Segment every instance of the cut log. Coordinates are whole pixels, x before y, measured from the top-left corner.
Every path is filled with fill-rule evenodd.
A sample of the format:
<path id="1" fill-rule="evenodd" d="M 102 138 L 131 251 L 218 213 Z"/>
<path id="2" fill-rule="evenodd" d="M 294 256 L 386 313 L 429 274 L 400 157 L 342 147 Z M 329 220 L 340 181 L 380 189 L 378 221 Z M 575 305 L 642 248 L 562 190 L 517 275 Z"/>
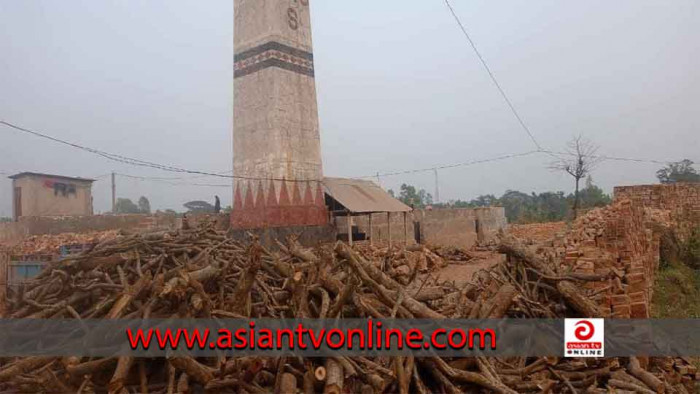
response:
<path id="1" fill-rule="evenodd" d="M 0 382 L 5 382 L 18 375 L 24 374 L 24 373 L 38 369 L 57 359 L 52 357 L 29 357 L 27 358 L 21 359 L 11 364 L 0 370 Z"/>
<path id="2" fill-rule="evenodd" d="M 508 234 L 500 240 L 499 251 L 523 261 L 542 274 L 550 276 L 556 276 L 555 272 L 544 260 L 528 249 L 516 238 Z M 597 305 L 581 293 L 580 287 L 569 281 L 558 281 L 557 288 L 562 296 L 570 306 L 584 317 L 596 318 L 597 317 L 604 317 Z"/>
<path id="3" fill-rule="evenodd" d="M 327 359 L 325 364 L 326 374 L 325 385 L 324 390 L 324 394 L 341 394 L 343 389 L 344 377 L 342 366 L 338 363 L 332 359 Z"/>
<path id="4" fill-rule="evenodd" d="M 123 356 L 119 357 L 116 369 L 109 383 L 108 390 L 110 394 L 128 394 L 128 390 L 126 390 L 125 386 L 125 382 L 129 374 L 129 372 L 134 361 L 134 358 L 129 356 Z"/>
<path id="5" fill-rule="evenodd" d="M 639 379 L 643 382 L 654 391 L 660 394 L 665 392 L 665 387 L 664 383 L 655 376 L 649 372 L 641 368 L 639 360 L 635 357 L 630 357 L 629 362 L 627 368 L 630 374 Z"/>
<path id="6" fill-rule="evenodd" d="M 205 385 L 214 379 L 214 374 L 218 371 L 198 362 L 193 357 L 170 357 L 168 360 L 170 364 L 178 370 L 182 371 L 185 373 L 195 381 L 203 385 Z"/>
<path id="7" fill-rule="evenodd" d="M 513 286 L 509 285 L 503 285 L 498 291 L 494 297 L 490 299 L 487 303 L 483 304 L 479 313 L 479 318 L 484 319 L 499 319 L 505 316 L 506 313 L 510 307 L 517 292 Z"/>
<path id="8" fill-rule="evenodd" d="M 282 375 L 280 387 L 280 394 L 295 394 L 297 391 L 297 379 L 293 374 L 289 373 L 283 373 Z"/>
<path id="9" fill-rule="evenodd" d="M 233 302 L 230 312 L 236 313 L 247 316 L 249 315 L 247 308 L 250 302 L 250 292 L 255 282 L 255 278 L 260 267 L 261 263 L 261 247 L 256 243 L 251 246 L 249 253 L 250 255 L 248 262 L 248 265 L 238 281 L 234 292 L 231 298 Z"/>

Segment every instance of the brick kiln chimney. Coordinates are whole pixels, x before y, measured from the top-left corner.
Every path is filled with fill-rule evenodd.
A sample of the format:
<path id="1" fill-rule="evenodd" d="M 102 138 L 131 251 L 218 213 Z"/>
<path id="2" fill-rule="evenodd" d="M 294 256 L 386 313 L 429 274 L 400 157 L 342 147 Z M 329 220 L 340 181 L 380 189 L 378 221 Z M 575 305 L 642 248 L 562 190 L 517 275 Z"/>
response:
<path id="1" fill-rule="evenodd" d="M 234 179 L 234 205 L 231 219 L 233 228 L 252 228 L 326 224 L 327 219 L 321 182 L 323 178 L 313 59 L 309 0 L 234 0 L 234 153 L 233 160 L 234 176 L 253 179 Z"/>

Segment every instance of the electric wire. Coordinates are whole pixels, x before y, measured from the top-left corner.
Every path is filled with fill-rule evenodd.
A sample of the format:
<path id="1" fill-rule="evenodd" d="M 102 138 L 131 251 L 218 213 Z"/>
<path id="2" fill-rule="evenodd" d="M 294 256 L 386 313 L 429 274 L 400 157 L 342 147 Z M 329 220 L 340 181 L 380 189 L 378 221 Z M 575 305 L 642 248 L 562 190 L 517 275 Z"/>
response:
<path id="1" fill-rule="evenodd" d="M 449 0 L 444 0 L 445 3 L 476 55 L 487 72 L 491 80 L 501 95 L 511 111 L 523 129 L 528 135 L 536 147 L 539 152 L 544 150 L 522 118 L 503 89 L 485 60 L 477 48 L 476 45 L 469 34 L 466 28 L 456 13 Z"/>
<path id="2" fill-rule="evenodd" d="M 111 153 L 88 147 L 47 135 L 27 128 L 21 127 L 0 119 L 0 123 L 13 129 L 55 142 L 66 145 L 98 155 L 110 160 L 126 164 L 143 167 L 153 168 L 165 171 L 172 172 L 217 177 L 230 179 L 249 180 L 272 181 L 280 181 L 304 183 L 309 182 L 322 182 L 318 180 L 312 180 L 292 179 L 268 177 L 254 177 L 235 175 L 226 175 L 223 173 L 215 173 L 197 170 L 193 170 L 167 165 L 160 164 Z"/>
<path id="3" fill-rule="evenodd" d="M 314 180 L 297 180 L 281 178 L 267 178 L 226 175 L 234 171 L 228 170 L 215 173 L 193 170 L 136 159 L 121 155 L 106 152 L 67 141 L 41 133 L 0 120 L 0 123 L 17 130 L 92 153 L 96 154 L 105 158 L 128 164 L 144 167 L 148 167 L 171 172 L 194 174 L 200 176 L 186 177 L 161 177 L 139 176 L 119 173 L 120 176 L 137 179 L 167 182 L 174 180 L 184 180 L 200 178 L 209 176 L 230 179 L 299 182 L 323 182 Z M 427 172 L 432 172 L 438 170 L 464 167 L 516 158 L 529 156 L 540 153 L 545 153 L 549 155 L 570 155 L 574 153 L 540 149 L 525 152 L 502 155 L 488 158 L 471 160 L 466 162 L 457 163 L 421 168 L 382 173 L 375 173 L 371 175 L 352 177 L 352 179 L 362 179 L 393 176 Z M 653 159 L 633 158 L 603 155 L 597 155 L 596 157 L 604 160 L 630 162 L 659 164 L 664 165 L 674 162 Z M 169 182 L 173 184 L 218 187 L 231 187 L 231 185 L 178 182 L 180 183 Z M 105 174 L 94 178 L 100 179 L 112 174 Z"/>

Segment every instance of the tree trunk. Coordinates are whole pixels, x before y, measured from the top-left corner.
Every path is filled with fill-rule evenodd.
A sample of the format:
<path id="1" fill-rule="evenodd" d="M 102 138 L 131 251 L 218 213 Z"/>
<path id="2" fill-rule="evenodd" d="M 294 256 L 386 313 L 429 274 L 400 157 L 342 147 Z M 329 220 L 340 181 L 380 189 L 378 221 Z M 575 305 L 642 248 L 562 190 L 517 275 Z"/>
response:
<path id="1" fill-rule="evenodd" d="M 576 178 L 575 181 L 575 198 L 573 210 L 573 219 L 575 220 L 577 217 L 579 206 L 579 197 L 580 199 L 579 192 L 579 188 L 580 178 Z"/>

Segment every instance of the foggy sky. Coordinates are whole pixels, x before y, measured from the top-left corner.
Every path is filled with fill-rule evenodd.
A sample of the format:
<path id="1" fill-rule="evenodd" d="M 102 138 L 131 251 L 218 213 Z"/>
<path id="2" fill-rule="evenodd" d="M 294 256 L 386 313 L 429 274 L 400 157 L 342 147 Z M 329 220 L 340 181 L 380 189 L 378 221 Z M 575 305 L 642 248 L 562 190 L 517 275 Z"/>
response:
<path id="1" fill-rule="evenodd" d="M 0 119 L 98 149 L 160 163 L 214 172 L 232 169 L 233 37 L 233 1 L 0 0 Z M 665 160 L 700 159 L 697 108 L 700 100 L 699 5 L 694 1 L 479 1 L 451 0 L 454 7 L 509 97 L 543 147 L 561 151 L 573 134 L 583 134 L 598 144 L 603 155 Z M 352 177 L 450 164 L 533 150 L 533 144 L 509 111 L 441 0 L 401 1 L 356 0 L 351 2 L 315 1 L 311 4 L 324 171 L 327 176 Z M 11 216 L 11 183 L 5 176 L 23 170 L 97 178 L 93 191 L 96 212 L 110 210 L 110 171 L 139 176 L 176 177 L 181 175 L 120 164 L 0 126 L 0 216 Z M 524 192 L 573 189 L 571 179 L 546 169 L 550 158 L 544 154 L 446 170 L 439 172 L 441 201 L 517 189 Z M 148 196 L 154 209 L 183 209 L 182 204 L 194 199 L 212 200 L 217 193 L 225 206 L 232 202 L 228 179 L 200 178 L 155 182 L 117 177 L 118 197 Z M 656 164 L 605 162 L 593 174 L 594 181 L 610 193 L 615 185 L 655 182 Z M 383 187 L 397 189 L 401 183 L 410 183 L 434 193 L 434 176 L 430 172 L 379 178 Z M 181 183 L 217 184 L 225 187 L 187 185 Z"/>

